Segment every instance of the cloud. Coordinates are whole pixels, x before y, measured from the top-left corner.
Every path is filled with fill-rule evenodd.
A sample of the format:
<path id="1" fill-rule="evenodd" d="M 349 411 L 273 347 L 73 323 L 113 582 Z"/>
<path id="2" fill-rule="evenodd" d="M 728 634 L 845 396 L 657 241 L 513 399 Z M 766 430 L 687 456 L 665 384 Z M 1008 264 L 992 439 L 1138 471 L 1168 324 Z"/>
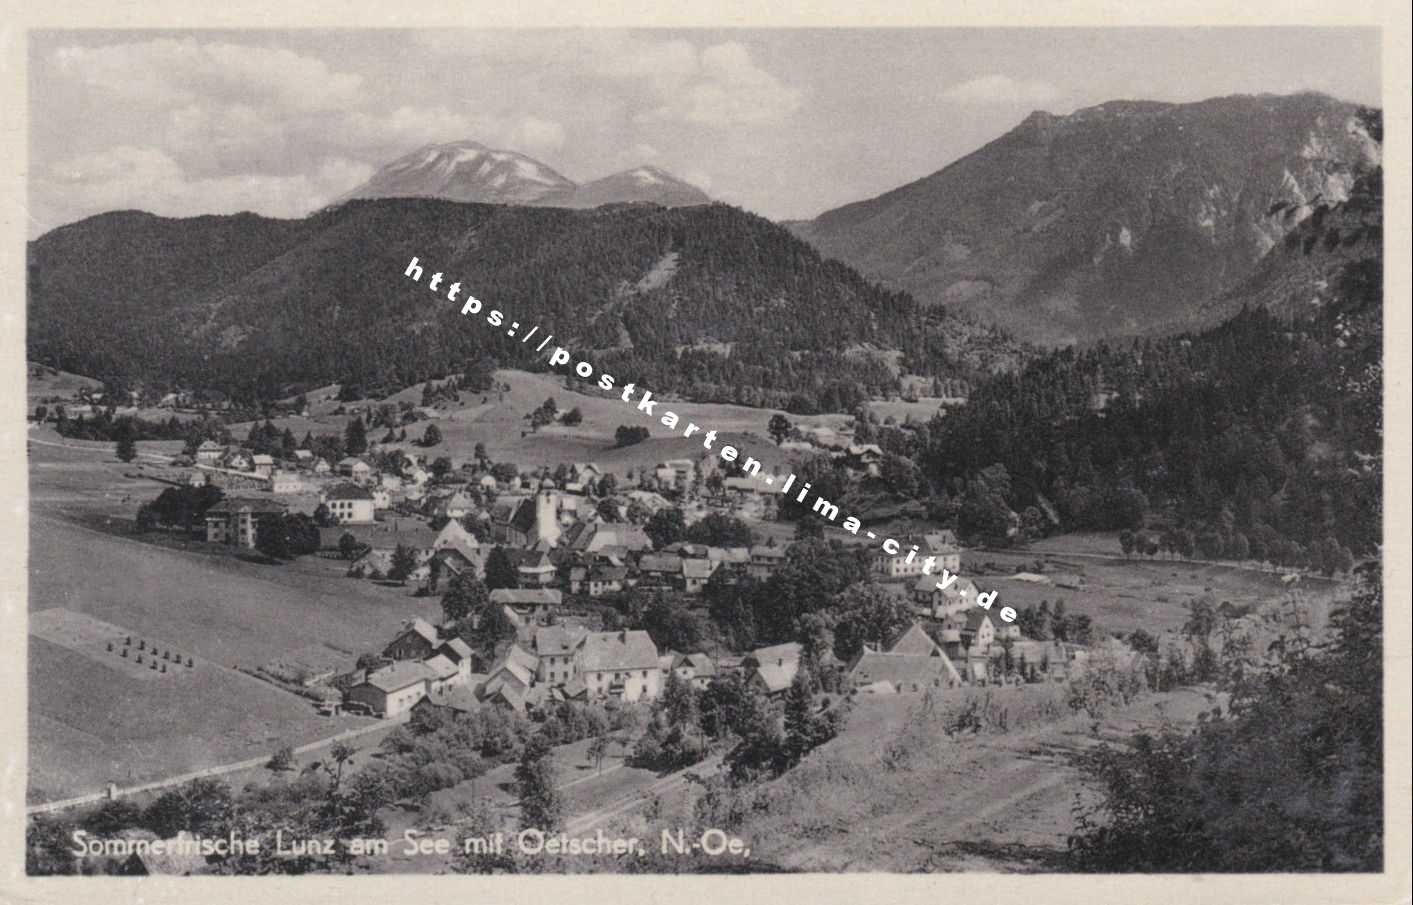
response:
<path id="1" fill-rule="evenodd" d="M 640 122 L 673 121 L 719 126 L 768 122 L 782 119 L 795 111 L 801 102 L 799 92 L 783 84 L 772 75 L 754 64 L 746 47 L 738 42 L 729 42 L 708 47 L 702 51 L 697 72 L 681 87 L 672 92 L 662 105 L 640 116 Z"/>
<path id="2" fill-rule="evenodd" d="M 286 109 L 305 112 L 346 108 L 362 99 L 363 78 L 356 74 L 333 72 L 324 61 L 281 48 L 269 48 L 188 38 L 155 40 L 98 47 L 67 46 L 56 49 L 53 58 L 60 72 L 85 84 L 140 103 L 156 105 L 187 104 L 205 98 L 277 105 Z"/>
<path id="3" fill-rule="evenodd" d="M 712 184 L 712 178 L 705 171 L 698 169 L 691 169 L 684 173 L 682 177 L 685 181 L 705 191 L 710 191 Z"/>
<path id="4" fill-rule="evenodd" d="M 459 113 L 442 106 L 428 108 L 403 106 L 387 114 L 352 112 L 330 121 L 319 136 L 310 136 L 310 140 L 353 152 L 372 153 L 380 157 L 402 154 L 422 145 L 467 139 L 532 155 L 552 153 L 564 146 L 567 136 L 565 127 L 558 122 L 532 115 L 499 115 L 487 112 L 472 114 Z"/>
<path id="5" fill-rule="evenodd" d="M 1005 104 L 1020 105 L 1049 103 L 1059 96 L 1058 90 L 1050 83 L 1040 80 L 1015 79 L 1004 75 L 994 74 L 979 77 L 951 86 L 941 94 L 946 99 L 965 104 Z"/>
<path id="6" fill-rule="evenodd" d="M 511 129 L 508 142 L 512 148 L 531 155 L 548 153 L 557 151 L 564 146 L 566 139 L 566 131 L 560 123 L 531 116 L 524 116 L 519 119 Z"/>
<path id="7" fill-rule="evenodd" d="M 225 214 L 247 211 L 278 217 L 298 217 L 318 208 L 367 179 L 373 170 L 368 165 L 339 157 L 325 158 L 307 174 L 285 176 L 262 173 L 247 173 L 214 177 L 193 177 L 172 157 L 157 148 L 122 145 L 100 152 L 75 156 L 41 171 L 36 177 L 51 208 L 41 212 L 53 225 L 77 219 L 97 211 L 136 208 L 167 216 L 191 216 L 201 214 Z"/>
<path id="8" fill-rule="evenodd" d="M 414 39 L 420 48 L 493 66 L 521 67 L 530 81 L 549 84 L 606 110 L 621 104 L 634 122 L 688 123 L 723 127 L 780 120 L 799 108 L 801 94 L 756 64 L 745 45 L 734 40 L 699 49 L 694 42 L 679 38 L 668 39 L 615 30 L 543 32 L 479 32 L 467 35 L 419 32 Z"/>

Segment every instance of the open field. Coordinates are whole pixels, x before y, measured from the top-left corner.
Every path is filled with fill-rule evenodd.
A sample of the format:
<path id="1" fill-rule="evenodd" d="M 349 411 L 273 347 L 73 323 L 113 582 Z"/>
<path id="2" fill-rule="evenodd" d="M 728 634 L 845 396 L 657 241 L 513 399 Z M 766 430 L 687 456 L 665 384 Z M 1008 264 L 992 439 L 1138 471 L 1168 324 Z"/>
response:
<path id="1" fill-rule="evenodd" d="M 1019 608 L 1064 600 L 1067 612 L 1089 615 L 1101 629 L 1119 634 L 1141 629 L 1156 635 L 1177 631 L 1185 621 L 1187 601 L 1208 594 L 1238 606 L 1276 602 L 1292 592 L 1278 574 L 1228 565 L 1176 560 L 1104 558 L 1048 553 L 1038 544 L 1027 550 L 999 552 L 976 550 L 963 553 L 962 570 L 982 588 L 998 590 L 997 604 Z M 1342 583 L 1306 577 L 1299 586 L 1300 599 L 1311 609 L 1312 625 L 1324 626 L 1331 603 L 1343 587 Z M 1009 578 L 1016 571 L 1034 572 L 1037 559 L 1044 562 L 1047 578 L 1060 573 L 1082 577 L 1083 585 L 1076 589 Z M 1076 544 L 1093 546 L 1094 540 L 1082 536 Z"/>
<path id="2" fill-rule="evenodd" d="M 1001 734 L 935 739 L 916 746 L 917 756 L 901 762 L 887 758 L 886 751 L 908 724 L 917 722 L 920 696 L 860 696 L 844 733 L 808 756 L 799 767 L 769 785 L 769 808 L 748 819 L 739 834 L 749 841 L 758 859 L 803 871 L 1029 871 L 1056 868 L 1068 834 L 1074 831 L 1073 805 L 1076 790 L 1085 788 L 1073 758 L 1097 743 L 1088 715 L 1074 716 L 1065 708 L 1051 721 Z M 1189 724 L 1213 702 L 1199 689 L 1147 695 L 1100 722 L 1098 737 L 1116 743 L 1143 729 L 1152 730 L 1165 723 Z M 1026 700 L 1054 693 L 1047 685 L 972 690 L 967 695 L 989 694 L 1014 713 L 1025 711 Z"/>
<path id="3" fill-rule="evenodd" d="M 308 702 L 238 672 L 208 664 L 185 675 L 143 676 L 32 635 L 29 644 L 29 718 L 30 748 L 28 801 L 38 802 L 99 791 L 108 780 L 125 785 L 261 755 L 284 743 L 301 744 L 352 726 L 353 720 L 331 721 L 318 715 Z"/>
<path id="4" fill-rule="evenodd" d="M 766 427 L 775 410 L 720 404 L 665 401 L 655 407 L 652 419 L 635 408 L 640 393 L 635 391 L 632 404 L 622 402 L 621 389 L 615 393 L 581 393 L 567 390 L 559 376 L 502 369 L 496 372 L 497 381 L 510 384 L 509 392 L 462 393 L 463 404 L 439 407 L 442 418 L 408 425 L 408 442 L 398 445 L 409 450 L 430 424 L 436 424 L 445 439 L 438 446 L 419 451 L 431 456 L 448 455 L 456 465 L 471 459 L 476 443 L 484 443 L 491 460 L 511 462 L 526 467 L 588 461 L 620 474 L 671 458 L 705 456 L 700 433 L 715 428 L 719 435 L 713 449 L 729 444 L 771 466 L 788 464 L 769 438 Z M 288 427 L 301 439 L 305 432 L 342 434 L 348 419 L 331 413 L 337 406 L 310 393 L 310 418 L 285 417 L 273 421 L 281 429 Z M 552 396 L 561 412 L 578 406 L 585 419 L 576 427 L 553 425 L 531 434 L 526 416 Z M 614 448 L 614 432 L 619 425 L 648 427 L 652 437 L 646 442 L 622 449 Z M 388 397 L 388 401 L 421 403 L 421 384 Z M 681 419 L 675 434 L 659 421 L 665 410 L 677 413 Z M 703 429 L 688 439 L 679 435 L 690 421 Z M 236 437 L 242 437 L 250 425 L 238 424 L 230 427 Z M 383 429 L 371 429 L 370 440 L 380 439 Z M 351 404 L 357 406 L 378 404 L 371 401 Z"/>
<path id="5" fill-rule="evenodd" d="M 52 398 L 67 399 L 73 398 L 81 391 L 102 391 L 102 381 L 64 371 L 52 369 L 32 363 L 27 363 L 28 370 L 27 385 L 28 410 L 32 412 L 35 405 Z"/>
<path id="6" fill-rule="evenodd" d="M 381 647 L 405 618 L 437 616 L 437 600 L 411 597 L 411 590 L 343 579 L 344 563 L 308 557 L 284 566 L 267 565 L 208 550 L 179 551 L 84 525 L 105 516 L 124 521 L 166 485 L 123 476 L 136 470 L 115 461 L 102 449 L 31 445 L 30 577 L 30 612 L 60 608 L 97 619 L 123 631 L 216 665 L 181 683 L 133 678 L 94 657 L 38 636 L 30 639 L 31 799 L 51 799 L 94 791 L 111 778 L 125 783 L 237 760 L 269 750 L 275 741 L 297 743 L 332 734 L 357 723 L 356 718 L 322 719 L 307 701 L 231 670 L 234 665 L 253 667 L 315 642 L 346 652 L 349 660 L 364 651 Z M 41 636 L 53 629 L 49 616 L 36 620 Z M 114 773 L 116 763 L 135 768 L 132 775 Z"/>
<path id="7" fill-rule="evenodd" d="M 876 400 L 866 403 L 868 410 L 882 422 L 891 416 L 896 422 L 903 423 L 910 418 L 915 421 L 928 422 L 932 420 L 943 406 L 959 404 L 962 400 L 945 397 L 919 397 L 914 403 L 899 399 L 889 400 Z"/>

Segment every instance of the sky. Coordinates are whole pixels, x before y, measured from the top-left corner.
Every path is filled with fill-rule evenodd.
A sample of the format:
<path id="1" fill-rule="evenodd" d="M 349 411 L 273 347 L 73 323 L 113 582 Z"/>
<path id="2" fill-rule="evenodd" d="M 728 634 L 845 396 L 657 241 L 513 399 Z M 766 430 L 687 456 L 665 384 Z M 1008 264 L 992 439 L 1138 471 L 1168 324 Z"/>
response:
<path id="1" fill-rule="evenodd" d="M 428 143 L 467 139 L 528 154 L 580 183 L 645 163 L 662 167 L 722 200 L 776 220 L 806 218 L 926 176 L 1004 133 L 1035 109 L 1061 114 L 1117 98 L 1188 102 L 1227 94 L 1319 91 L 1359 103 L 1380 104 L 1379 34 L 1373 29 L 994 29 L 652 30 L 39 31 L 30 33 L 30 236 L 102 211 L 136 208 L 172 217 L 252 211 L 275 217 L 301 217 L 359 184 L 380 165 Z"/>

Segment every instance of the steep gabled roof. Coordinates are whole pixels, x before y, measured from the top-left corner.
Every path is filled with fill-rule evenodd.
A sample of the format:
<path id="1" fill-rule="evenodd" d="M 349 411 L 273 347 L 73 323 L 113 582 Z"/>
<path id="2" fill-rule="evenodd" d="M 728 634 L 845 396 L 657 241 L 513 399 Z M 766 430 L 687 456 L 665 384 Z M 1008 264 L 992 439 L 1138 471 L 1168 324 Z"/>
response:
<path id="1" fill-rule="evenodd" d="M 455 662 L 440 654 L 436 654 L 422 661 L 434 679 L 444 679 L 457 674 L 459 670 Z"/>
<path id="2" fill-rule="evenodd" d="M 782 665 L 776 660 L 772 660 L 767 664 L 763 664 L 755 668 L 754 673 L 761 681 L 768 692 L 772 693 L 782 691 L 790 686 L 793 681 L 798 670 L 798 661 L 785 660 Z"/>
<path id="3" fill-rule="evenodd" d="M 537 653 L 542 656 L 570 654 L 583 638 L 584 633 L 582 629 L 559 625 L 539 627 L 534 636 L 534 646 Z"/>
<path id="4" fill-rule="evenodd" d="M 466 642 L 459 637 L 454 637 L 442 643 L 438 650 L 443 655 L 456 662 L 472 658 L 472 650 Z"/>
<path id="5" fill-rule="evenodd" d="M 585 635 L 580 646 L 581 656 L 580 663 L 582 671 L 605 671 L 658 668 L 658 653 L 654 642 L 645 630 L 611 632 L 593 632 Z"/>
<path id="6" fill-rule="evenodd" d="M 919 624 L 915 622 L 898 634 L 886 647 L 887 652 L 899 654 L 911 654 L 929 656 L 940 650 L 938 646 Z"/>
<path id="7" fill-rule="evenodd" d="M 530 534 L 534 532 L 537 524 L 536 504 L 534 498 L 525 498 L 519 505 L 510 519 L 511 527 L 525 534 Z"/>
<path id="8" fill-rule="evenodd" d="M 439 634 L 436 628 L 424 618 L 417 617 L 405 624 L 402 632 L 399 633 L 399 637 L 409 632 L 415 633 L 434 645 L 439 643 Z"/>
<path id="9" fill-rule="evenodd" d="M 919 688 L 931 685 L 936 681 L 962 683 L 960 675 L 945 654 L 935 656 L 920 654 L 888 653 L 865 650 L 855 662 L 850 672 L 856 684 L 861 685 L 882 681 L 888 682 L 901 691 L 915 686 Z"/>

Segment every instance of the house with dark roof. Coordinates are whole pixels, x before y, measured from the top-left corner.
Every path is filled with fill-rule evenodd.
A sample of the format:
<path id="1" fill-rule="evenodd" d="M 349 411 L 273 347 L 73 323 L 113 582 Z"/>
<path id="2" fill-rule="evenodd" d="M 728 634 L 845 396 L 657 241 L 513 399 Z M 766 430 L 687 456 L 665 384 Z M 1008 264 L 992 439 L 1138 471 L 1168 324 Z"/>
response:
<path id="1" fill-rule="evenodd" d="M 340 524 L 370 524 L 374 523 L 375 503 L 373 494 L 366 488 L 350 483 L 340 483 L 328 489 L 321 495 L 321 499 L 333 518 Z"/>
<path id="2" fill-rule="evenodd" d="M 481 691 L 482 699 L 503 704 L 523 713 L 532 692 L 538 667 L 538 658 L 517 644 L 511 646 L 491 668 Z M 500 693 L 508 690 L 512 695 L 508 699 Z"/>
<path id="3" fill-rule="evenodd" d="M 467 683 L 455 685 L 439 690 L 430 692 L 412 707 L 413 712 L 432 711 L 439 712 L 445 716 L 470 713 L 485 706 L 476 687 L 480 683 L 474 682 L 477 677 L 473 676 Z"/>
<path id="4" fill-rule="evenodd" d="M 665 668 L 682 680 L 687 681 L 699 690 L 706 688 L 717 674 L 716 662 L 708 655 L 701 652 L 686 654 L 674 653 Z"/>
<path id="5" fill-rule="evenodd" d="M 625 566 L 596 565 L 588 572 L 587 591 L 590 597 L 595 598 L 622 591 L 628 578 L 628 570 Z"/>
<path id="6" fill-rule="evenodd" d="M 516 571 L 518 582 L 522 588 L 533 589 L 548 587 L 556 582 L 558 577 L 558 570 L 553 561 L 546 551 L 536 548 L 522 549 L 508 548 L 503 550 Z"/>
<path id="7" fill-rule="evenodd" d="M 422 660 L 435 654 L 441 643 L 438 631 L 432 624 L 419 617 L 406 622 L 401 631 L 384 649 L 383 656 L 396 660 Z"/>
<path id="8" fill-rule="evenodd" d="M 585 634 L 584 630 L 578 627 L 559 624 L 537 627 L 531 644 L 538 659 L 536 677 L 539 682 L 551 685 L 562 685 L 576 678 L 578 670 L 576 664 L 577 650 Z"/>
<path id="9" fill-rule="evenodd" d="M 683 559 L 679 555 L 671 554 L 654 553 L 642 555 L 637 562 L 638 584 L 647 587 L 680 587 L 682 582 Z"/>
<path id="10" fill-rule="evenodd" d="M 372 468 L 364 461 L 354 456 L 350 456 L 338 461 L 336 468 L 338 474 L 358 482 L 368 481 L 372 475 Z"/>
<path id="11" fill-rule="evenodd" d="M 208 542 L 225 544 L 250 549 L 255 547 L 256 535 L 261 519 L 285 514 L 287 510 L 285 504 L 269 500 L 254 498 L 226 498 L 206 510 L 204 517 L 206 525 L 206 538 Z"/>
<path id="12" fill-rule="evenodd" d="M 768 579 L 784 562 L 786 557 L 785 548 L 777 546 L 757 545 L 750 548 L 747 572 L 751 577 L 761 580 Z"/>

